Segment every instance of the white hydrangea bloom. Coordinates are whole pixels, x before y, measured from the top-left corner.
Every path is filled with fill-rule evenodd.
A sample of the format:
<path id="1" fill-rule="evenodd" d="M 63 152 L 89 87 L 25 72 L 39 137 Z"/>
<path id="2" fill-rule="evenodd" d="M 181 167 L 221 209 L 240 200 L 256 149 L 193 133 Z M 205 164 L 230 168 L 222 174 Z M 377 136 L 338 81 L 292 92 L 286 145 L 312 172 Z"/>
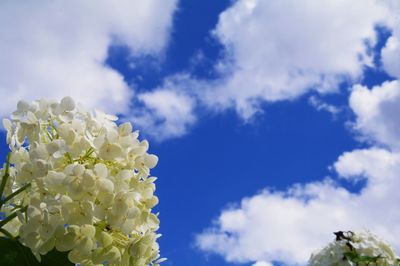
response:
<path id="1" fill-rule="evenodd" d="M 97 110 L 93 113 L 85 111 L 76 105 L 70 97 L 65 97 L 61 102 L 40 100 L 29 103 L 20 101 L 10 120 L 4 119 L 3 124 L 7 132 L 7 141 L 11 150 L 11 163 L 10 174 L 5 187 L 5 195 L 12 193 L 26 185 L 27 189 L 2 206 L 0 211 L 8 215 L 12 206 L 27 206 L 26 211 L 21 213 L 3 228 L 15 235 L 19 235 L 21 242 L 32 250 L 37 258 L 55 248 L 60 251 L 69 251 L 68 258 L 74 263 L 85 265 L 100 265 L 105 262 L 109 265 L 157 265 L 165 259 L 159 259 L 159 249 L 156 241 L 159 236 L 156 232 L 159 226 L 158 216 L 150 211 L 158 202 L 158 198 L 154 195 L 156 178 L 150 176 L 150 169 L 157 165 L 158 157 L 147 153 L 149 145 L 146 140 L 140 141 L 138 131 L 132 132 L 131 123 L 115 124 L 117 118 Z"/>
<path id="2" fill-rule="evenodd" d="M 311 257 L 308 263 L 309 266 L 325 266 L 329 265 L 334 266 L 364 266 L 368 265 L 391 266 L 400 265 L 399 260 L 394 251 L 389 244 L 379 238 L 368 231 L 361 231 L 356 233 L 350 232 L 339 232 L 335 233 L 337 236 L 336 240 L 330 243 L 320 251 L 311 255 Z M 373 259 L 377 262 L 368 262 L 367 259 Z M 354 259 L 350 259 L 353 253 Z"/>

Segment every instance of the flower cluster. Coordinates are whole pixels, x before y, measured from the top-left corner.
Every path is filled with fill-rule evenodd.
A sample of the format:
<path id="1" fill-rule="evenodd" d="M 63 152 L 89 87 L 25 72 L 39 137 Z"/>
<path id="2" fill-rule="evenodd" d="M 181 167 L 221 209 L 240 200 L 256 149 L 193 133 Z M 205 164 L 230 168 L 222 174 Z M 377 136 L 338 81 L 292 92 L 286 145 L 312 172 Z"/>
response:
<path id="1" fill-rule="evenodd" d="M 3 124 L 7 131 L 7 142 L 10 147 L 10 163 L 0 171 L 8 176 L 3 189 L 3 195 L 13 195 L 7 202 L 2 204 L 0 211 L 8 215 L 17 210 L 17 215 L 2 228 L 16 237 L 26 246 L 30 248 L 37 258 L 53 249 L 64 252 L 68 251 L 68 257 L 71 262 L 83 265 L 146 265 L 157 265 L 165 259 L 159 258 L 159 249 L 156 239 L 160 236 L 155 233 L 159 226 L 158 216 L 150 211 L 158 203 L 158 199 L 154 194 L 156 177 L 150 177 L 150 169 L 156 165 L 158 160 L 157 156 L 146 153 L 149 146 L 147 141 L 138 141 L 138 131 L 133 131 L 130 123 L 115 124 L 117 117 L 109 115 L 97 110 L 93 113 L 84 110 L 68 97 L 64 97 L 61 102 L 40 100 L 29 103 L 20 101 L 10 119 L 3 120 Z"/>
<path id="2" fill-rule="evenodd" d="M 336 240 L 330 243 L 316 254 L 312 254 L 310 259 L 307 265 L 314 266 L 324 266 L 328 265 L 337 266 L 363 266 L 370 265 L 389 266 L 400 265 L 400 262 L 393 249 L 385 242 L 369 232 L 370 231 L 363 231 L 354 233 L 352 232 L 344 232 L 340 231 L 335 233 L 336 237 Z"/>

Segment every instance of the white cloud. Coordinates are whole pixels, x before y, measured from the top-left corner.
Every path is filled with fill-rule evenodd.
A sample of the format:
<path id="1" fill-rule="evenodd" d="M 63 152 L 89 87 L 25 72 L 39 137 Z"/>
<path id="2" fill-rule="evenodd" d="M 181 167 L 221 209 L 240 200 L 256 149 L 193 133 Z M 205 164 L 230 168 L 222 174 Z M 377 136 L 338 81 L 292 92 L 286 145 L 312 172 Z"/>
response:
<path id="1" fill-rule="evenodd" d="M 389 7 L 395 15 L 391 20 L 392 35 L 387 41 L 381 53 L 384 70 L 389 74 L 396 78 L 400 78 L 400 63 L 398 59 L 400 56 L 400 16 L 397 14 L 400 14 L 400 1 L 396 0 L 386 0 Z"/>
<path id="2" fill-rule="evenodd" d="M 138 95 L 138 99 L 144 104 L 144 108 L 138 111 L 134 114 L 132 119 L 143 128 L 145 128 L 147 134 L 152 136 L 157 140 L 161 141 L 169 138 L 178 137 L 185 134 L 190 126 L 195 123 L 196 119 L 194 112 L 195 103 L 192 98 L 176 90 L 165 88 L 157 89 L 151 92 L 142 93 Z"/>
<path id="3" fill-rule="evenodd" d="M 366 86 L 356 85 L 353 87 L 349 102 L 350 106 L 356 115 L 357 117 L 354 127 L 369 140 L 371 140 L 380 144 L 388 145 L 393 149 L 400 149 L 400 143 L 399 141 L 400 137 L 400 81 L 392 81 L 390 82 L 386 82 L 379 86 L 375 86 L 370 91 Z"/>
<path id="4" fill-rule="evenodd" d="M 186 90 L 187 86 L 197 91 L 196 85 L 198 87 L 201 83 L 193 80 L 191 77 L 183 74 L 176 74 L 165 79 L 162 85 L 150 91 L 137 94 L 137 105 L 133 108 L 131 114 L 125 118 L 133 121 L 145 130 L 145 134 L 152 136 L 155 140 L 160 141 L 181 136 L 187 133 L 190 128 L 196 123 L 197 119 L 195 111 L 198 107 L 198 103 L 195 97 Z"/>
<path id="5" fill-rule="evenodd" d="M 399 78 L 400 78 L 400 59 L 399 61 L 400 55 L 400 33 L 399 36 L 393 36 L 389 38 L 385 46 L 382 50 L 382 59 L 385 71 L 394 77 Z"/>
<path id="6" fill-rule="evenodd" d="M 218 67 L 227 71 L 226 78 L 217 86 L 212 86 L 203 97 L 210 106 L 219 105 L 219 108 L 235 107 L 243 118 L 247 118 L 258 111 L 260 102 L 292 99 L 312 89 L 322 93 L 336 91 L 339 83 L 345 79 L 356 79 L 361 76 L 363 66 L 371 64 L 371 59 L 367 52 L 364 44 L 366 39 L 374 43 L 376 37 L 374 27 L 380 23 L 392 25 L 393 16 L 381 1 L 369 0 L 338 1 L 334 0 L 318 1 L 309 0 L 301 1 L 286 0 L 282 1 L 252 0 L 239 0 L 221 14 L 215 31 L 215 35 L 225 47 L 229 56 L 220 62 Z"/>
<path id="7" fill-rule="evenodd" d="M 128 113 L 133 93 L 119 73 L 104 65 L 106 59 L 109 46 L 115 43 L 125 44 L 130 48 L 133 54 L 153 54 L 161 52 L 169 36 L 169 31 L 175 6 L 176 0 L 119 1 L 99 0 L 95 3 L 84 1 L 42 1 L 38 2 L 4 1 L 0 2 L 0 62 L 0 92 L 4 98 L 0 110 L 0 115 L 6 115 L 15 108 L 16 102 L 20 99 L 33 100 L 41 97 L 50 98 L 60 98 L 66 95 L 72 96 L 89 107 L 96 107 L 112 113 Z"/>
<path id="8" fill-rule="evenodd" d="M 400 168 L 400 154 L 381 149 L 357 150 L 343 154 L 334 165 L 339 174 L 345 178 L 358 180 L 361 175 L 367 179 L 367 184 L 359 194 L 349 192 L 328 179 L 322 182 L 315 182 L 302 185 L 296 185 L 284 192 L 265 190 L 254 196 L 243 199 L 240 206 L 223 210 L 213 226 L 197 236 L 197 244 L 202 250 L 222 255 L 227 261 L 240 262 L 263 261 L 280 261 L 288 265 L 305 265 L 311 253 L 333 239 L 333 232 L 339 230 L 357 230 L 368 228 L 388 241 L 400 252 L 400 241 L 397 237 L 400 232 L 400 214 L 397 210 L 400 196 L 397 192 L 400 182 L 398 175 Z"/>
<path id="9" fill-rule="evenodd" d="M 269 262 L 261 261 L 259 261 L 255 263 L 251 266 L 273 266 L 273 264 Z"/>
<path id="10" fill-rule="evenodd" d="M 320 98 L 318 96 L 312 95 L 314 96 L 310 96 L 308 100 L 309 104 L 319 111 L 326 111 L 330 113 L 334 116 L 338 114 L 341 110 L 340 108 L 336 106 L 325 102 Z"/>

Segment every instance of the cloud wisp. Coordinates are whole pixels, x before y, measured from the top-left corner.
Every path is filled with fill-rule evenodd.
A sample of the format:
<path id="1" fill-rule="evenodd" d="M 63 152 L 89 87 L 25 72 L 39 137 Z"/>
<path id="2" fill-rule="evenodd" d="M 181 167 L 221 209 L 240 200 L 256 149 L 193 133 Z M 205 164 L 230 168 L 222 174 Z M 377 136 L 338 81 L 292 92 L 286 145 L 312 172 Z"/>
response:
<path id="1" fill-rule="evenodd" d="M 175 137 L 179 137 L 187 133 L 188 128 L 196 122 L 196 117 L 193 109 L 195 105 L 193 98 L 181 93 L 177 90 L 170 90 L 165 88 L 158 90 L 139 94 L 138 97 L 139 101 L 143 104 L 143 108 L 133 112 L 133 116 L 129 118 L 139 124 L 141 127 L 146 129 L 146 133 L 154 137 L 159 141 Z"/>

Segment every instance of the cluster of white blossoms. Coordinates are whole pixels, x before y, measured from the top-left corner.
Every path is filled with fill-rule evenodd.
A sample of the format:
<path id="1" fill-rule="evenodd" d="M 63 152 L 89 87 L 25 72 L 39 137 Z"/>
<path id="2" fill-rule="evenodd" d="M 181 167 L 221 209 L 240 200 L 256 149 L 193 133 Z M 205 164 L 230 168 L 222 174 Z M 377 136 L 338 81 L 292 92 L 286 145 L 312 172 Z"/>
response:
<path id="1" fill-rule="evenodd" d="M 69 251 L 68 257 L 71 262 L 83 265 L 132 265 L 136 266 L 157 265 L 164 260 L 159 257 L 159 248 L 157 243 L 159 222 L 157 215 L 150 211 L 158 203 L 158 199 L 154 194 L 156 177 L 150 177 L 150 169 L 156 165 L 158 160 L 156 156 L 147 153 L 149 145 L 146 140 L 138 141 L 138 131 L 133 131 L 130 123 L 115 124 L 117 117 L 98 111 L 88 112 L 77 106 L 71 98 L 67 97 L 59 101 L 40 100 L 29 103 L 20 101 L 10 120 L 4 119 L 3 124 L 7 131 L 7 142 L 10 147 L 10 166 L 7 171 L 4 166 L 1 174 L 9 173 L 3 195 L 14 194 L 6 203 L 2 201 L 1 212 L 8 216 L 17 209 L 17 216 L 1 228 L 18 237 L 25 246 L 29 247 L 37 258 L 53 249 L 63 252 Z"/>
<path id="2" fill-rule="evenodd" d="M 311 255 L 311 257 L 308 263 L 309 266 L 368 266 L 391 266 L 400 265 L 400 261 L 389 244 L 379 238 L 368 231 L 361 231 L 356 233 L 350 232 L 339 232 L 335 233 L 337 237 L 336 240 L 330 243 L 317 253 Z"/>

